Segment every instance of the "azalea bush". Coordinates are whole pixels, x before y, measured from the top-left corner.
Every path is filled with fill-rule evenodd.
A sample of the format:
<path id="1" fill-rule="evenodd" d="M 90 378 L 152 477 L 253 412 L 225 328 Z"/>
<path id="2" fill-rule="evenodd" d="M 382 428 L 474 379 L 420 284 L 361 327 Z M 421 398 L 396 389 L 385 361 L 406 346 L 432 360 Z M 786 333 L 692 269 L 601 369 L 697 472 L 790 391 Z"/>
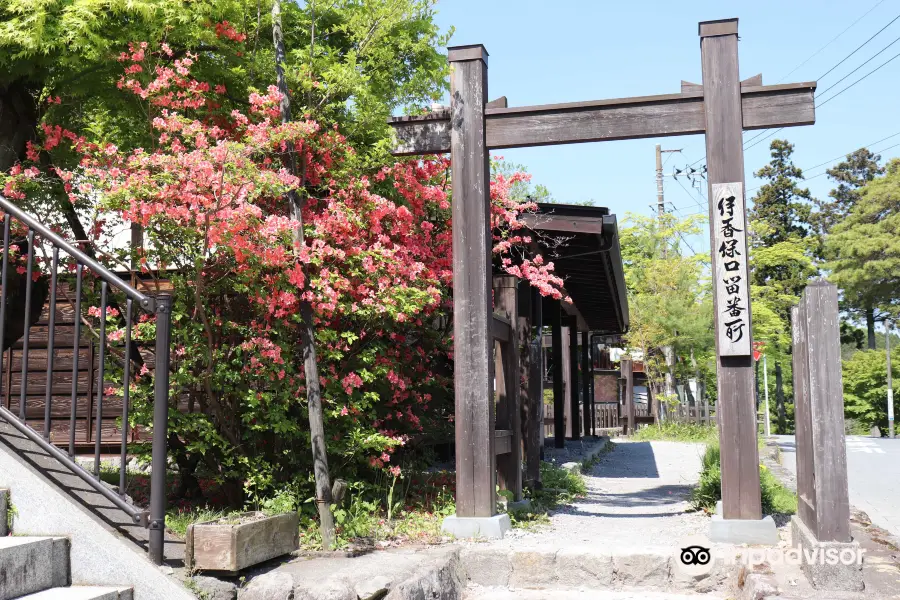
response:
<path id="1" fill-rule="evenodd" d="M 380 474 L 400 478 L 420 442 L 448 434 L 453 422 L 452 375 L 452 256 L 449 159 L 440 157 L 386 164 L 367 174 L 347 170 L 355 151 L 337 129 L 304 117 L 282 124 L 278 107 L 282 97 L 275 87 L 251 94 L 244 110 L 232 108 L 225 87 L 194 79 L 190 71 L 199 57 L 136 43 L 119 56 L 124 72 L 117 86 L 143 105 L 155 142 L 152 148 L 119 148 L 110 140 L 93 139 L 55 126 L 45 126 L 43 141 L 28 148 L 29 165 L 18 165 L 2 182 L 7 195 L 26 204 L 50 185 L 61 185 L 78 212 L 93 218 L 92 242 L 109 266 L 139 265 L 134 279 L 154 293 L 168 280 L 174 295 L 169 429 L 170 451 L 179 470 L 180 496 L 203 495 L 198 479 L 212 477 L 224 487 L 232 506 L 265 498 L 288 485 L 302 501 L 310 495 L 312 476 L 303 365 L 300 350 L 301 301 L 313 308 L 331 470 L 353 481 L 374 481 Z M 522 249 L 531 242 L 518 217 L 535 207 L 510 192 L 528 176 L 496 174 L 490 185 L 496 268 L 527 280 L 544 294 L 561 299 L 562 281 L 553 274 L 553 265 L 527 257 Z M 130 382 L 133 426 L 152 427 L 152 376 L 143 364 Z M 41 153 L 74 152 L 81 158 L 77 169 L 40 170 Z M 120 343 L 125 326 L 121 312 L 95 312 L 93 319 L 105 318 L 111 343 Z M 124 248 L 111 242 L 117 233 L 134 225 L 143 230 L 143 248 Z M 142 315 L 135 335 L 138 343 L 155 339 L 154 316 Z M 301 195 L 303 224 L 292 218 L 288 194 Z M 287 167 L 293 152 L 299 168 L 294 172 Z"/>

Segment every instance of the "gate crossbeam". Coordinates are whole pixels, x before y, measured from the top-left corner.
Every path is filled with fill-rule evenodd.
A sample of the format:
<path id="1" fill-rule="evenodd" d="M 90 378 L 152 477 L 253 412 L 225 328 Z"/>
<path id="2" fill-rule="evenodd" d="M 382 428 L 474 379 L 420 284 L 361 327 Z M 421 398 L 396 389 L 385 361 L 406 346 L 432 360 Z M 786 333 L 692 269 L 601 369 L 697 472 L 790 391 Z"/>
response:
<path id="1" fill-rule="evenodd" d="M 701 85 L 699 90 L 683 93 L 533 106 L 502 108 L 485 108 L 486 143 L 489 148 L 495 149 L 698 134 L 706 132 L 704 97 Z M 745 86 L 741 88 L 741 98 L 743 129 L 747 130 L 807 125 L 815 123 L 814 97 L 816 82 L 762 86 Z M 450 110 L 441 110 L 427 115 L 395 117 L 389 121 L 396 133 L 397 143 L 393 151 L 395 155 L 437 154 L 450 152 Z"/>

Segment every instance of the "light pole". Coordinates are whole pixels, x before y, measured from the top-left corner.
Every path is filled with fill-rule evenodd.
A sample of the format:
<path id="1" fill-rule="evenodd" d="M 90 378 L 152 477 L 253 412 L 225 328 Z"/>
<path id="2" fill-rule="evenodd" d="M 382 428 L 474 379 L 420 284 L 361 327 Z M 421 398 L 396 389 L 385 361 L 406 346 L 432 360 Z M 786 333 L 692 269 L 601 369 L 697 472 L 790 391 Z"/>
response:
<path id="1" fill-rule="evenodd" d="M 763 353 L 764 386 L 765 404 L 765 434 L 767 438 L 771 435 L 770 428 L 769 396 L 768 392 L 767 373 L 767 366 L 766 355 Z"/>
<path id="2" fill-rule="evenodd" d="M 887 376 L 887 404 L 889 431 L 889 438 L 895 439 L 893 401 L 891 355 L 890 350 L 890 321 L 885 319 L 886 339 Z"/>

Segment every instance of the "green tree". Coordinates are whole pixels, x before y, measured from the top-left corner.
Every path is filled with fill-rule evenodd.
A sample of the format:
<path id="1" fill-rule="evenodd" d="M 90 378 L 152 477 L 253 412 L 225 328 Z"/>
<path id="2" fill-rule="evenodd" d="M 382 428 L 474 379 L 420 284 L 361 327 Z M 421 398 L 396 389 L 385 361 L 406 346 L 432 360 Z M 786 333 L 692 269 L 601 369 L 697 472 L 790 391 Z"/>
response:
<path id="1" fill-rule="evenodd" d="M 895 159 L 887 165 L 885 175 L 867 183 L 859 192 L 859 198 L 844 220 L 833 227 L 825 242 L 826 257 L 830 260 L 825 264 L 830 272 L 829 279 L 841 289 L 845 298 L 856 299 L 865 298 L 879 314 L 896 314 L 900 303 L 896 290 L 900 287 L 900 238 L 897 234 L 900 229 L 900 160 Z M 874 336 L 870 344 L 874 345 Z"/>
<path id="2" fill-rule="evenodd" d="M 817 274 L 813 261 L 816 244 L 815 236 L 811 235 L 810 222 L 812 199 L 809 190 L 798 186 L 804 174 L 792 161 L 793 145 L 784 140 L 773 140 L 770 146 L 771 161 L 755 173 L 756 177 L 766 180 L 753 199 L 753 206 L 749 213 L 751 294 L 753 302 L 755 340 L 766 341 L 769 354 L 773 359 L 776 374 L 783 374 L 790 348 L 790 309 L 796 304 L 809 279 Z M 790 429 L 782 381 L 790 377 L 774 377 L 778 430 L 783 433 Z"/>
<path id="3" fill-rule="evenodd" d="M 811 224 L 822 242 L 835 226 L 848 216 L 861 197 L 860 189 L 884 173 L 884 169 L 880 164 L 881 157 L 865 148 L 860 149 L 848 155 L 844 161 L 827 170 L 827 175 L 838 184 L 829 194 L 830 201 L 815 200 L 817 209 L 811 216 Z M 868 347 L 874 350 L 876 313 L 872 298 L 865 294 L 849 295 L 845 293 L 842 299 L 842 309 L 854 317 L 860 317 L 865 319 Z M 820 244 L 818 254 L 821 258 L 824 253 L 824 246 Z"/>
<path id="4" fill-rule="evenodd" d="M 876 425 L 884 430 L 888 427 L 887 414 L 887 362 L 884 350 L 868 350 L 857 352 L 843 363 L 843 377 L 845 417 L 863 424 L 867 428 Z M 895 382 L 900 376 L 900 347 L 892 353 L 892 374 Z"/>
<path id="5" fill-rule="evenodd" d="M 711 291 L 708 276 L 708 257 L 685 252 L 684 238 L 700 233 L 704 217 L 677 218 L 669 213 L 661 218 L 628 214 L 620 236 L 629 299 L 630 327 L 625 337 L 628 345 L 643 352 L 648 375 L 655 395 L 669 401 L 675 400 L 663 392 L 666 375 L 682 381 L 691 378 L 707 381 L 707 374 L 715 371 Z M 666 359 L 662 348 L 671 348 L 675 355 L 674 364 Z"/>

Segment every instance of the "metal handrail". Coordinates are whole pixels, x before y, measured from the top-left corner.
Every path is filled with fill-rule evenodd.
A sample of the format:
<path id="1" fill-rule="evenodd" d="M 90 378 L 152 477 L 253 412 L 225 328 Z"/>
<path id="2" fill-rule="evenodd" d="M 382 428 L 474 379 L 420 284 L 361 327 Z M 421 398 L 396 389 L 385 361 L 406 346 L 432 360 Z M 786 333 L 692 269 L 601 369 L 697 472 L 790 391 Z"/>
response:
<path id="1" fill-rule="evenodd" d="M 63 250 L 108 283 L 115 287 L 140 304 L 141 308 L 149 312 L 154 312 L 155 308 L 154 298 L 146 295 L 136 289 L 84 252 L 71 244 L 1 195 L 0 196 L 0 209 L 22 222 L 44 239 L 48 240 L 55 246 Z"/>
<path id="2" fill-rule="evenodd" d="M 2 212 L 2 274 L 0 278 L 0 339 L 4 339 L 7 321 L 11 219 L 15 218 L 28 228 L 27 242 L 16 240 L 19 247 L 27 243 L 27 265 L 24 283 L 25 289 L 19 415 L 0 405 L 0 416 L 22 434 L 64 465 L 136 522 L 149 527 L 149 552 L 151 560 L 158 564 L 163 562 L 166 500 L 167 433 L 172 295 L 147 296 L 127 283 L 83 251 L 65 240 L 1 195 L 0 208 Z M 125 500 L 129 387 L 131 377 L 133 312 L 134 301 L 147 312 L 156 314 L 155 368 L 150 500 L 150 512 L 136 507 Z M 120 485 L 118 495 L 100 479 L 100 454 L 102 439 L 105 358 L 107 343 L 105 326 L 110 286 L 126 295 L 122 428 L 120 463 Z M 85 267 L 101 280 L 101 287 L 98 383 L 96 406 L 94 469 L 93 474 L 75 461 L 75 432 L 77 417 L 82 286 Z M 66 454 L 50 441 L 52 414 L 52 389 L 54 371 L 56 298 L 60 249 L 76 262 L 75 329 L 73 356 L 69 450 Z M 34 282 L 32 277 L 35 260 L 35 235 L 53 246 L 53 255 L 50 273 L 50 298 L 43 436 L 27 425 L 29 346 Z M 91 415 L 85 415 L 87 435 L 90 435 Z M 5 388 L 12 405 L 11 377 Z M 0 373 L 3 365 L 5 351 L 0 354 Z M 11 362 L 13 347 L 11 343 L 9 348 Z"/>

